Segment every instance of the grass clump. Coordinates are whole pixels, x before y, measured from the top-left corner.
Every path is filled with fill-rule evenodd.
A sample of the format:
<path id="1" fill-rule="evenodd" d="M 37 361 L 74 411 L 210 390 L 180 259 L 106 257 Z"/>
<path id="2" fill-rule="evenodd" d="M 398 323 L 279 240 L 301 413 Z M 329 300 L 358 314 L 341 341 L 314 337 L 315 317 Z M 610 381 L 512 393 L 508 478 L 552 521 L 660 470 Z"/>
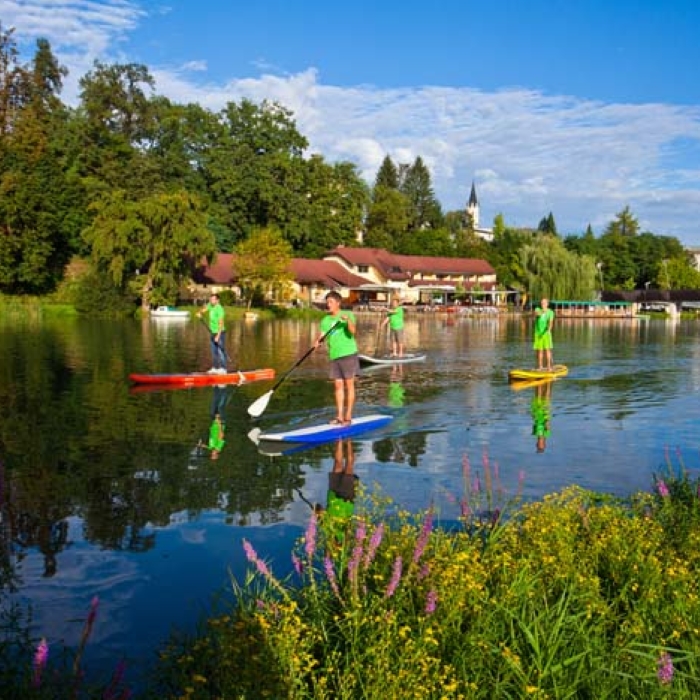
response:
<path id="1" fill-rule="evenodd" d="M 158 692 L 161 697 L 196 698 L 521 698 L 692 698 L 700 696 L 700 597 L 700 507 L 697 482 L 683 469 L 656 479 L 655 492 L 626 499 L 606 498 L 575 486 L 531 504 L 507 503 L 495 509 L 492 489 L 484 493 L 476 479 L 468 478 L 461 528 L 443 528 L 432 508 L 418 517 L 396 511 L 387 500 L 358 508 L 340 540 L 320 515 L 312 514 L 306 534 L 292 555 L 294 572 L 286 581 L 277 579 L 259 553 L 243 542 L 251 567 L 245 582 L 234 582 L 235 602 L 228 611 L 210 618 L 195 639 L 174 641 L 163 654 Z"/>

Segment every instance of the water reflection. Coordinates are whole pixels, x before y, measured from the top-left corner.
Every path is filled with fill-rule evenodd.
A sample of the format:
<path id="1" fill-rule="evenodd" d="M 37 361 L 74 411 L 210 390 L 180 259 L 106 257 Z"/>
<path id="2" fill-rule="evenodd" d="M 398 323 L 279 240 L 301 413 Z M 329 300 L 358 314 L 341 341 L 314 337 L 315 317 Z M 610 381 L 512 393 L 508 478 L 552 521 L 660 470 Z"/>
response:
<path id="1" fill-rule="evenodd" d="M 551 434 L 550 419 L 551 421 L 551 403 L 553 380 L 548 380 L 537 383 L 535 387 L 531 404 L 531 412 L 533 423 L 532 434 L 536 439 L 536 451 L 540 453 L 544 452 L 547 446 L 547 440 Z"/>
<path id="2" fill-rule="evenodd" d="M 649 487 L 652 472 L 664 467 L 664 446 L 683 449 L 688 469 L 698 466 L 697 403 L 700 324 L 557 321 L 557 359 L 569 366 L 569 376 L 551 385 L 514 393 L 507 380 L 507 370 L 531 358 L 529 323 L 520 319 L 442 318 L 406 314 L 406 341 L 426 351 L 426 362 L 365 371 L 357 383 L 357 415 L 389 411 L 395 418 L 388 427 L 361 439 L 344 442 L 340 462 L 334 444 L 271 458 L 245 437 L 252 427 L 247 408 L 267 387 L 261 384 L 138 393 L 128 392 L 128 373 L 204 369 L 211 363 L 200 325 L 191 322 L 165 327 L 153 323 L 64 321 L 13 326 L 0 319 L 0 463 L 6 467 L 0 490 L 0 586 L 35 606 L 36 629 L 54 639 L 76 640 L 81 627 L 71 628 L 97 592 L 111 621 L 94 639 L 108 641 L 107 662 L 126 651 L 146 659 L 172 626 L 192 624 L 208 595 L 226 583 L 229 568 L 243 571 L 242 535 L 282 569 L 289 566 L 289 544 L 307 525 L 310 503 L 328 503 L 330 480 L 338 462 L 347 466 L 352 449 L 352 470 L 369 490 L 378 487 L 402 508 L 419 509 L 434 503 L 442 518 L 458 517 L 458 499 L 444 496 L 462 492 L 462 458 L 478 459 L 485 453 L 498 464 L 504 490 L 514 494 L 523 471 L 525 497 L 535 498 L 570 484 L 621 494 Z M 260 421 L 260 428 L 293 428 L 306 421 L 321 422 L 335 415 L 332 384 L 327 381 L 327 358 L 316 353 L 276 391 L 276 400 Z M 232 325 L 229 343 L 245 367 L 288 368 L 316 335 L 315 324 L 296 321 Z M 370 350 L 376 339 L 376 315 L 358 316 L 358 342 Z M 534 425 L 544 425 L 545 452 L 533 450 Z M 213 425 L 220 447 L 216 460 L 210 447 Z M 546 433 L 567 436 L 555 443 Z M 201 439 L 201 454 L 191 454 Z"/>

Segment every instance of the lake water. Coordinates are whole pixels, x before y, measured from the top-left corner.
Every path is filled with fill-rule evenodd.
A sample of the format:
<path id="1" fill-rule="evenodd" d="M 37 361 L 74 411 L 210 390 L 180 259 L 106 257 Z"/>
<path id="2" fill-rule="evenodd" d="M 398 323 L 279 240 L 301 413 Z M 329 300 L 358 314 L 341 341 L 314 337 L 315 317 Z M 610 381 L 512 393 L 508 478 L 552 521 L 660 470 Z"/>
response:
<path id="1" fill-rule="evenodd" d="M 100 597 L 98 618 L 86 656 L 88 668 L 104 670 L 126 655 L 132 682 L 155 658 L 155 650 L 173 627 L 190 630 L 232 573 L 241 577 L 246 568 L 240 540 L 244 537 L 281 572 L 289 569 L 289 547 L 308 522 L 309 504 L 325 503 L 334 445 L 325 445 L 279 457 L 264 456 L 247 436 L 252 427 L 282 429 L 330 419 L 335 414 L 325 351 L 312 354 L 275 392 L 261 419 L 252 421 L 246 408 L 273 383 L 252 383 L 239 387 L 140 392 L 129 389 L 128 373 L 201 370 L 209 366 L 208 337 L 196 321 L 107 321 L 75 320 L 14 323 L 0 319 L 0 478 L 1 586 L 17 585 L 11 599 L 32 605 L 35 634 L 77 645 L 92 596 Z M 594 490 L 621 495 L 650 488 L 653 474 L 682 459 L 688 469 L 698 469 L 698 389 L 700 385 L 700 323 L 656 320 L 559 320 L 555 329 L 555 362 L 568 365 L 570 375 L 549 385 L 551 394 L 538 397 L 538 388 L 514 389 L 506 377 L 509 368 L 533 366 L 529 319 L 408 314 L 405 346 L 428 353 L 424 363 L 367 371 L 359 381 L 356 415 L 388 411 L 395 417 L 389 426 L 353 440 L 356 473 L 365 488 L 379 488 L 403 508 L 419 510 L 433 503 L 442 519 L 457 519 L 464 490 L 463 467 L 468 460 L 473 478 L 487 461 L 505 493 L 536 498 L 574 483 Z M 310 346 L 318 330 L 314 324 L 292 321 L 234 323 L 229 332 L 228 351 L 242 369 L 273 367 L 281 376 Z M 206 442 L 215 400 L 224 406 L 228 439 L 218 461 L 196 447 L 200 439 Z M 550 416 L 546 450 L 537 452 L 533 432 L 533 404 L 544 402 Z M 360 350 L 373 355 L 378 345 L 377 316 L 359 315 Z"/>

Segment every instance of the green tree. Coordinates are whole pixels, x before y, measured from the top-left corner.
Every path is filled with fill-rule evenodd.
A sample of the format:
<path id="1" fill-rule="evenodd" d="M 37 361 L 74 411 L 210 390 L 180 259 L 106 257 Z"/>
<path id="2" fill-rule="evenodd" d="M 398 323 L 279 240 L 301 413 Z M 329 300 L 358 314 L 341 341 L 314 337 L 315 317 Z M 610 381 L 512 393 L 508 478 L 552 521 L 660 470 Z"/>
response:
<path id="1" fill-rule="evenodd" d="M 397 252 L 399 243 L 406 233 L 409 220 L 409 203 L 404 195 L 395 189 L 380 186 L 375 188 L 372 201 L 369 208 L 366 220 L 366 226 L 365 245 L 369 247 L 383 248 L 392 252 Z"/>
<path id="2" fill-rule="evenodd" d="M 540 221 L 537 229 L 540 233 L 544 233 L 556 236 L 557 232 L 556 224 L 552 212 L 550 212 L 547 217 L 545 217 Z"/>
<path id="3" fill-rule="evenodd" d="M 614 220 L 609 224 L 603 235 L 617 235 L 624 237 L 633 237 L 637 235 L 639 231 L 639 225 L 638 221 L 632 214 L 629 206 L 626 206 L 623 211 L 619 212 Z"/>
<path id="4" fill-rule="evenodd" d="M 80 105 L 78 115 L 81 120 L 82 146 L 81 171 L 92 198 L 115 189 L 121 189 L 138 198 L 148 195 L 162 183 L 162 177 L 149 158 L 148 149 L 153 134 L 154 118 L 150 95 L 154 89 L 154 80 L 145 66 L 138 64 L 118 64 L 108 65 L 96 62 L 93 69 L 80 79 Z"/>
<path id="5" fill-rule="evenodd" d="M 184 191 L 154 194 L 139 200 L 129 200 L 123 191 L 117 190 L 94 202 L 92 206 L 96 216 L 84 234 L 91 247 L 93 260 L 98 270 L 107 272 L 117 286 L 122 287 L 131 280 L 138 285 L 143 309 L 150 308 L 153 294 L 158 294 L 160 289 L 169 285 L 172 279 L 179 281 L 189 274 L 192 264 L 204 257 L 211 257 L 215 251 L 213 235 L 207 226 L 207 217 L 198 198 Z"/>
<path id="6" fill-rule="evenodd" d="M 244 99 L 240 104 L 229 103 L 219 116 L 222 132 L 205 159 L 204 167 L 208 186 L 217 214 L 217 218 L 231 233 L 235 244 L 246 238 L 253 229 L 275 226 L 291 240 L 302 239 L 303 222 L 308 202 L 306 185 L 305 164 L 302 156 L 308 142 L 298 131 L 289 111 L 276 103 L 263 102 L 260 106 Z"/>
<path id="7" fill-rule="evenodd" d="M 279 231 L 272 226 L 254 231 L 245 241 L 238 244 L 233 265 L 235 277 L 250 308 L 255 298 L 265 299 L 285 296 L 294 278 L 291 268 L 292 248 Z"/>
<path id="8" fill-rule="evenodd" d="M 526 276 L 527 284 L 526 288 L 533 299 L 545 297 L 562 300 L 571 299 L 592 299 L 595 293 L 596 281 L 596 270 L 595 261 L 587 256 L 579 256 L 566 250 L 562 242 L 556 237 L 549 235 L 542 235 L 531 243 L 522 247 L 520 251 L 522 266 Z"/>
<path id="9" fill-rule="evenodd" d="M 414 231 L 429 228 L 437 229 L 443 225 L 443 216 L 440 205 L 435 196 L 432 185 L 430 173 L 419 155 L 412 165 L 406 169 L 404 176 L 400 180 L 400 190 L 408 200 L 409 206 L 409 230 Z"/>
<path id="10" fill-rule="evenodd" d="M 3 135 L 0 153 L 0 240 L 0 289 L 7 292 L 20 293 L 44 293 L 52 290 L 62 275 L 64 267 L 72 252 L 74 213 L 83 203 L 79 181 L 72 175 L 72 158 L 66 140 L 68 114 L 58 96 L 65 71 L 54 58 L 48 42 L 39 39 L 33 63 L 23 74 L 24 96 L 13 112 L 12 127 Z"/>
<path id="11" fill-rule="evenodd" d="M 381 188 L 398 189 L 399 185 L 399 179 L 398 170 L 391 158 L 387 154 L 382 162 L 376 176 L 373 189 L 376 191 Z"/>

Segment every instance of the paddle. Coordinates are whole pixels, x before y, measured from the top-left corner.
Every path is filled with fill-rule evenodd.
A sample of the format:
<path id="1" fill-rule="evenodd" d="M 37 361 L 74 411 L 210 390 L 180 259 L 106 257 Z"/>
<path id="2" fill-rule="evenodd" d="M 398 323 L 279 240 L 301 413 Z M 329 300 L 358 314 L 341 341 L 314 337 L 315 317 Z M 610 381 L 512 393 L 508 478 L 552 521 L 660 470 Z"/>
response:
<path id="1" fill-rule="evenodd" d="M 249 406 L 248 411 L 249 415 L 257 418 L 265 411 L 274 392 L 295 369 L 306 359 L 313 353 L 317 346 L 314 344 L 303 354 L 299 360 L 281 376 L 271 389 L 257 399 Z M 324 341 L 327 336 L 339 325 L 340 321 L 336 321 L 323 335 L 320 339 L 319 343 Z"/>

